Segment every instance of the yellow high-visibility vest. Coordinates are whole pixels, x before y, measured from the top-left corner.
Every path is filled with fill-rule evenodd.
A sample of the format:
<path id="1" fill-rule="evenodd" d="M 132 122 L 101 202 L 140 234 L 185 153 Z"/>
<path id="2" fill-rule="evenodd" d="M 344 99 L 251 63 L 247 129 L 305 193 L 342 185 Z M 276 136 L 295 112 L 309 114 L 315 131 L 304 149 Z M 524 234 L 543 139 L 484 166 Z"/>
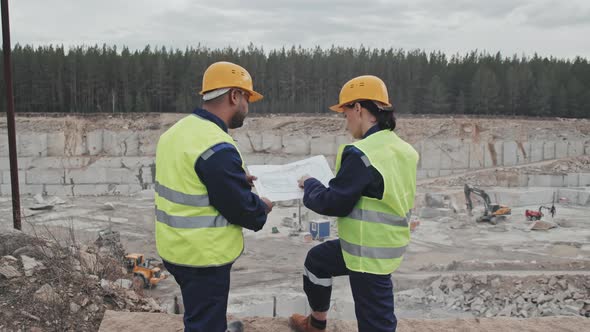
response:
<path id="1" fill-rule="evenodd" d="M 351 144 L 364 153 L 363 161 L 367 167 L 372 166 L 382 175 L 384 183 L 384 191 L 382 199 L 373 198 L 362 196 L 349 215 L 338 219 L 338 228 L 340 241 L 345 262 L 348 269 L 353 271 L 384 275 L 391 273 L 399 267 L 410 239 L 410 230 L 409 226 L 410 212 L 413 207 L 416 189 L 416 173 L 419 156 L 415 149 L 391 130 L 383 130 L 369 136 L 362 140 Z M 346 145 L 342 145 L 339 151 L 336 164 L 336 171 L 340 168 L 342 153 Z"/>
<path id="2" fill-rule="evenodd" d="M 155 235 L 158 254 L 166 261 L 181 266 L 200 267 L 221 266 L 235 261 L 243 251 L 243 240 L 242 227 L 230 223 L 210 204 L 207 189 L 195 172 L 195 163 L 199 157 L 206 159 L 213 155 L 212 146 L 225 142 L 237 147 L 233 138 L 212 122 L 199 117 L 193 114 L 183 118 L 161 135 L 157 146 L 156 155 L 155 197 L 156 215 Z"/>

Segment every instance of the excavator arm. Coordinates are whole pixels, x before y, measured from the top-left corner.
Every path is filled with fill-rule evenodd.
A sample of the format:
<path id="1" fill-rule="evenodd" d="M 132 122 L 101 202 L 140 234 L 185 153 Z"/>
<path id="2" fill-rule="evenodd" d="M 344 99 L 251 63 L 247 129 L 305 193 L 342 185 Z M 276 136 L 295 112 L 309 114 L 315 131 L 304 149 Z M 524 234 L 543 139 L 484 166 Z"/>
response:
<path id="1" fill-rule="evenodd" d="M 464 187 L 465 198 L 467 207 L 467 212 L 468 210 L 469 215 L 472 215 L 473 204 L 471 198 L 471 193 L 473 193 L 479 196 L 483 199 L 485 207 L 485 215 L 491 214 L 492 213 L 491 209 L 490 211 L 491 201 L 488 194 L 483 190 L 476 188 L 471 187 L 467 184 L 465 184 Z"/>

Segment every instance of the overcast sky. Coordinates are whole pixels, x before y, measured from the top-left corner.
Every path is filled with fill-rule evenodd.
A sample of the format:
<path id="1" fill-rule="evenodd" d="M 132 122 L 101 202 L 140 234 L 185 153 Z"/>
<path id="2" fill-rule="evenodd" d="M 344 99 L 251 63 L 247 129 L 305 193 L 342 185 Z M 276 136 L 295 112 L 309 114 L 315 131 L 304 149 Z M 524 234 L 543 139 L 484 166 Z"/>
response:
<path id="1" fill-rule="evenodd" d="M 304 47 L 357 46 L 362 44 L 369 47 L 438 50 L 449 54 L 477 49 L 493 52 L 500 51 L 505 55 L 538 53 L 545 56 L 570 57 L 581 56 L 590 58 L 590 0 L 318 0 L 281 1 L 277 0 L 23 0 L 10 1 L 12 43 L 43 45 L 51 44 L 78 45 L 106 44 L 142 48 L 147 44 L 180 48 L 199 44 L 213 48 L 229 46 L 242 47 L 252 43 L 267 50 L 284 46 L 299 45 Z"/>

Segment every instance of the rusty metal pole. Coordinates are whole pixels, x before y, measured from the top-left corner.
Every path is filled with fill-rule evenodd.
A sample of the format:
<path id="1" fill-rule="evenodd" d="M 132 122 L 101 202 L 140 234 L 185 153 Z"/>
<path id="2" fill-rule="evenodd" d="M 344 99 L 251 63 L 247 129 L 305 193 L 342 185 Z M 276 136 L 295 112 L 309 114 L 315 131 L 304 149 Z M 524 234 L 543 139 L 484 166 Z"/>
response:
<path id="1" fill-rule="evenodd" d="M 17 157 L 15 119 L 14 110 L 14 102 L 12 78 L 11 55 L 8 0 L 1 0 L 2 27 L 4 66 L 4 80 L 6 88 L 7 112 L 8 141 L 9 145 L 9 154 L 11 178 L 12 199 L 13 207 L 13 224 L 15 229 L 21 230 L 21 219 L 20 200 Z"/>

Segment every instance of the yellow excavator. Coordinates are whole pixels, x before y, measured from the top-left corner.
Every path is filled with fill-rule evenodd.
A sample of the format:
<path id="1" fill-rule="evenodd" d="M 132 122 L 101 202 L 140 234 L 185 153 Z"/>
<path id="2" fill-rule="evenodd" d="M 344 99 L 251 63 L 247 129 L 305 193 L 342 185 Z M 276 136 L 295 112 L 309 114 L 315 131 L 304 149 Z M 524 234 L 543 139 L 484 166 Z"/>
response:
<path id="1" fill-rule="evenodd" d="M 465 183 L 464 190 L 466 203 L 469 216 L 472 216 L 473 204 L 471 198 L 472 193 L 482 198 L 485 207 L 484 214 L 476 219 L 477 222 L 489 222 L 494 225 L 496 225 L 499 218 L 504 218 L 508 215 L 511 215 L 511 209 L 507 206 L 496 204 L 492 204 L 488 194 L 483 190 L 478 188 L 472 187 Z"/>
<path id="2" fill-rule="evenodd" d="M 156 266 L 153 263 L 157 261 L 153 259 L 145 259 L 143 254 L 132 253 L 125 256 L 126 260 L 126 265 L 129 272 L 133 273 L 134 282 L 139 284 L 143 288 L 152 288 L 156 286 L 160 281 L 166 279 L 167 276 L 161 271 L 160 267 Z"/>

